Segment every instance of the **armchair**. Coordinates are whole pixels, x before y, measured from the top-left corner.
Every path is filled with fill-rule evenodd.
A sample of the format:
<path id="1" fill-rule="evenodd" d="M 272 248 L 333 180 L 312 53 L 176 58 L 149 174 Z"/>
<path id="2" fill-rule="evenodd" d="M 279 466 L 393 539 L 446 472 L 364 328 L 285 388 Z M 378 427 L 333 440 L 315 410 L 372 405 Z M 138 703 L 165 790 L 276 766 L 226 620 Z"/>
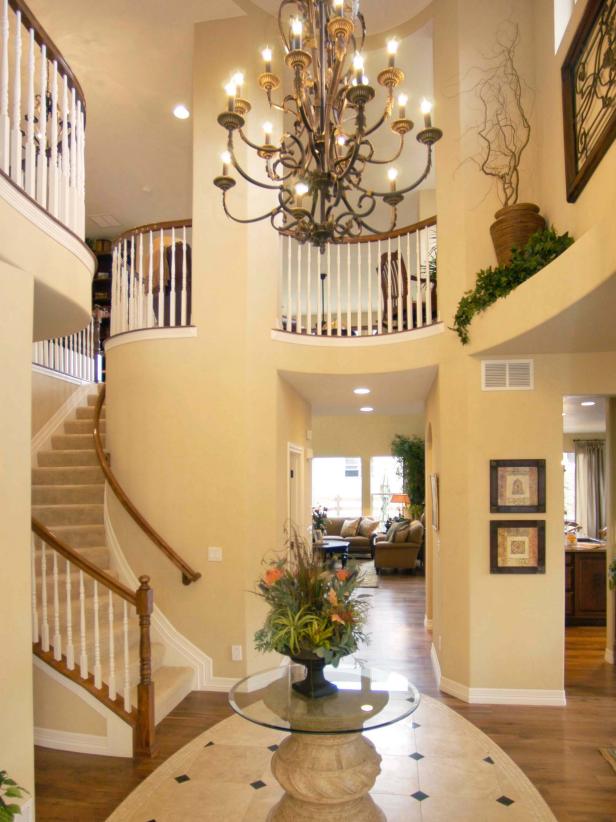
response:
<path id="1" fill-rule="evenodd" d="M 422 543 L 424 531 L 423 525 L 418 521 L 414 521 L 409 524 L 407 531 L 398 528 L 399 533 L 395 532 L 377 536 L 374 545 L 374 559 L 375 567 L 377 574 L 383 568 L 393 568 L 407 570 L 412 570 L 416 567 L 417 559 Z"/>

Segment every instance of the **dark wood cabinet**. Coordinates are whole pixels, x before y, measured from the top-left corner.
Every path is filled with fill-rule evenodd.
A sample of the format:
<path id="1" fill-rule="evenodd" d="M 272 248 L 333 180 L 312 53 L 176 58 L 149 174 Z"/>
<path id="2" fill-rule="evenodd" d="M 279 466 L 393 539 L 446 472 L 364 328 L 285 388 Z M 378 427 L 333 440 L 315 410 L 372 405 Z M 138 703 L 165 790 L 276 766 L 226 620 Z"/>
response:
<path id="1" fill-rule="evenodd" d="M 573 549 L 566 550 L 565 557 L 565 621 L 567 625 L 606 625 L 606 554 L 605 549 Z"/>

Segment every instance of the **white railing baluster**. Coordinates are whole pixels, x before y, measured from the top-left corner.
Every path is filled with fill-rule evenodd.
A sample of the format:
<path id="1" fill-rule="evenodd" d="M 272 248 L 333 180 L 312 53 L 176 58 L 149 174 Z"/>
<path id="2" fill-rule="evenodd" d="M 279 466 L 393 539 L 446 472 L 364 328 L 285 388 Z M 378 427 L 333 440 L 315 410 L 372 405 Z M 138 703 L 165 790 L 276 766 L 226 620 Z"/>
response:
<path id="1" fill-rule="evenodd" d="M 48 652 L 50 644 L 49 639 L 48 607 L 47 586 L 47 563 L 46 544 L 42 539 L 40 542 L 41 550 L 41 596 L 42 614 L 41 637 L 41 644 L 42 650 Z"/>
<path id="2" fill-rule="evenodd" d="M 114 700 L 116 696 L 115 652 L 114 621 L 113 596 L 111 590 L 109 588 L 108 593 L 108 617 L 109 639 L 109 667 L 108 690 L 110 699 Z"/>
<path id="3" fill-rule="evenodd" d="M 416 323 L 417 327 L 421 327 L 423 323 L 422 320 L 422 305 L 423 301 L 421 285 L 421 262 L 420 239 L 420 231 L 415 231 L 416 245 L 416 284 L 417 288 L 416 295 Z"/>
<path id="4" fill-rule="evenodd" d="M 286 311 L 286 326 L 285 330 L 289 332 L 292 331 L 292 242 L 290 237 L 287 237 L 287 288 Z"/>
<path id="5" fill-rule="evenodd" d="M 60 661 L 62 656 L 60 626 L 59 597 L 58 574 L 58 556 L 55 550 L 53 552 L 53 597 L 54 617 L 53 654 L 56 661 Z"/>
<path id="6" fill-rule="evenodd" d="M 69 205 L 70 201 L 70 176 L 68 134 L 69 116 L 69 97 L 68 76 L 62 76 L 62 95 L 63 93 L 62 113 L 61 165 L 60 213 L 62 222 L 66 225 L 70 225 L 70 209 Z"/>
<path id="7" fill-rule="evenodd" d="M 13 113 L 11 127 L 11 179 L 21 187 L 23 183 L 22 168 L 22 139 L 20 127 L 21 123 L 21 62 L 22 38 L 21 11 L 17 11 L 15 17 L 14 65 L 13 88 Z"/>
<path id="8" fill-rule="evenodd" d="M 357 286 L 357 335 L 362 336 L 363 316 L 362 282 L 361 261 L 361 244 L 357 242 L 356 246 L 357 270 L 356 274 Z"/>
<path id="9" fill-rule="evenodd" d="M 339 337 L 342 333 L 342 305 L 341 282 L 341 245 L 338 243 L 337 250 L 336 275 L 336 289 L 337 301 L 336 312 L 337 334 Z"/>
<path id="10" fill-rule="evenodd" d="M 296 284 L 296 333 L 301 334 L 302 332 L 302 317 L 301 294 L 301 273 L 302 267 L 303 245 L 297 242 L 297 261 Z"/>
<path id="11" fill-rule="evenodd" d="M 397 286 L 398 290 L 397 311 L 398 316 L 397 319 L 397 330 L 400 331 L 404 330 L 403 313 L 404 309 L 403 298 L 402 261 L 401 252 L 401 242 L 399 234 L 397 240 Z"/>
<path id="12" fill-rule="evenodd" d="M 69 152 L 69 178 L 68 182 L 69 200 L 69 208 L 67 224 L 76 234 L 79 230 L 79 222 L 77 202 L 78 194 L 77 171 L 77 117 L 76 90 L 74 86 L 71 90 L 70 105 L 70 116 L 71 130 Z"/>
<path id="13" fill-rule="evenodd" d="M 406 235 L 406 248 L 407 270 L 406 286 L 407 290 L 406 310 L 407 312 L 407 329 L 413 329 L 412 300 L 412 273 L 411 258 L 410 235 L 410 231 Z"/>
<path id="14" fill-rule="evenodd" d="M 133 235 L 130 242 L 130 257 L 128 269 L 128 329 L 132 330 L 137 327 L 135 316 L 136 305 L 135 296 L 135 236 Z"/>
<path id="15" fill-rule="evenodd" d="M 127 603 L 124 599 L 123 604 L 123 667 L 123 698 L 125 711 L 130 712 L 131 708 L 130 669 L 129 648 L 128 617 L 128 608 Z"/>
<path id="16" fill-rule="evenodd" d="M 147 314 L 147 327 L 154 327 L 153 294 L 153 276 L 154 258 L 153 235 L 153 231 L 149 230 L 149 241 L 148 280 Z"/>
<path id="17" fill-rule="evenodd" d="M 86 622 L 85 595 L 84 575 L 82 569 L 79 572 L 79 598 L 80 620 L 80 675 L 82 679 L 88 679 L 88 664 L 87 645 Z"/>
<path id="18" fill-rule="evenodd" d="M 382 267 L 381 244 L 380 238 L 377 243 L 377 299 L 378 305 L 377 312 L 377 325 L 378 335 L 382 334 L 383 328 L 383 278 Z"/>
<path id="19" fill-rule="evenodd" d="M 176 324 L 176 252 L 176 242 L 175 227 L 172 227 L 171 232 L 171 268 L 170 275 L 169 324 L 173 328 Z"/>
<path id="20" fill-rule="evenodd" d="M 0 90 L 0 167 L 6 175 L 10 170 L 10 128 L 9 105 L 9 13 L 8 0 L 2 0 L 1 43 Z"/>
<path id="21" fill-rule="evenodd" d="M 165 327 L 165 312 L 164 289 L 165 284 L 164 255 L 164 232 L 161 227 L 160 232 L 159 261 L 159 269 L 158 318 L 158 327 Z"/>
<path id="22" fill-rule="evenodd" d="M 188 279 L 187 256 L 187 249 L 186 226 L 183 226 L 182 243 L 182 280 L 181 303 L 181 325 L 185 327 L 188 323 L 188 308 L 187 304 L 188 294 Z"/>
<path id="23" fill-rule="evenodd" d="M 331 248 L 329 243 L 327 249 L 327 260 L 326 281 L 327 305 L 326 315 L 327 331 L 327 336 L 332 336 L 332 324 L 331 301 Z M 323 256 L 319 254 L 320 260 Z"/>
<path id="24" fill-rule="evenodd" d="M 430 257 L 429 234 L 429 226 L 424 229 L 425 233 L 426 247 L 425 261 L 426 285 L 426 324 L 432 324 L 433 321 L 432 316 L 432 291 L 430 273 Z"/>
<path id="25" fill-rule="evenodd" d="M 139 254 L 138 259 L 137 284 L 137 327 L 141 328 L 145 327 L 145 323 L 143 315 L 144 291 L 143 262 L 143 245 L 144 241 L 142 232 L 139 237 Z"/>
<path id="26" fill-rule="evenodd" d="M 317 273 L 317 335 L 321 336 L 323 328 L 323 313 L 324 309 L 323 300 L 323 282 L 321 278 L 321 273 L 320 266 L 318 266 Z"/>
<path id="27" fill-rule="evenodd" d="M 347 302 L 346 323 L 346 332 L 347 336 L 352 336 L 352 327 L 351 304 L 351 246 L 350 242 L 347 246 L 347 266 L 346 289 Z"/>
<path id="28" fill-rule="evenodd" d="M 130 330 L 128 311 L 128 293 L 129 271 L 128 246 L 128 241 L 125 239 L 123 243 L 123 251 L 120 284 L 121 292 L 121 332 Z"/>
<path id="29" fill-rule="evenodd" d="M 75 666 L 75 659 L 73 639 L 72 614 L 72 593 L 71 570 L 71 565 L 68 559 L 66 561 L 66 580 L 65 585 L 66 607 L 66 663 L 69 670 L 74 670 Z"/>
<path id="30" fill-rule="evenodd" d="M 372 247 L 372 242 L 368 242 L 367 245 L 367 310 L 367 321 L 368 335 L 372 336 L 373 325 L 372 322 L 372 265 L 371 255 Z"/>
<path id="31" fill-rule="evenodd" d="M 51 123 L 50 128 L 51 150 L 49 173 L 49 197 L 48 208 L 50 208 L 52 215 L 59 218 L 60 212 L 60 188 L 58 160 L 58 67 L 57 60 L 54 60 L 52 74 L 51 103 Z"/>
<path id="32" fill-rule="evenodd" d="M 307 253 L 307 275 L 306 298 L 306 334 L 312 334 L 312 296 L 311 292 L 312 282 L 311 272 L 312 262 L 312 245 L 309 243 Z"/>
<path id="33" fill-rule="evenodd" d="M 34 199 L 36 194 L 35 144 L 34 131 L 34 87 L 35 65 L 35 33 L 33 28 L 30 28 L 29 33 L 28 65 L 27 78 L 27 110 L 25 160 L 25 189 L 27 194 Z"/>
<path id="34" fill-rule="evenodd" d="M 392 283 L 393 285 L 392 268 L 391 237 L 388 238 L 387 263 L 387 329 L 388 333 L 392 333 L 393 329 L 393 306 Z"/>
<path id="35" fill-rule="evenodd" d="M 36 171 L 37 175 L 36 187 L 37 193 L 37 201 L 43 208 L 47 208 L 48 204 L 47 181 L 48 176 L 47 171 L 47 119 L 46 104 L 47 82 L 47 61 L 46 46 L 43 44 L 41 48 L 40 63 L 40 77 L 39 88 L 41 113 L 38 128 L 38 133 L 37 138 L 38 142 L 37 165 Z"/>
<path id="36" fill-rule="evenodd" d="M 36 561 L 36 537 L 32 533 L 31 540 L 31 597 L 32 619 L 32 639 L 33 643 L 39 643 L 39 628 L 38 613 L 37 590 Z"/>
<path id="37" fill-rule="evenodd" d="M 93 668 L 94 684 L 97 689 L 102 688 L 102 672 L 100 650 L 100 637 L 99 614 L 98 582 L 95 579 L 93 583 L 94 601 L 93 619 L 94 637 L 94 664 Z"/>

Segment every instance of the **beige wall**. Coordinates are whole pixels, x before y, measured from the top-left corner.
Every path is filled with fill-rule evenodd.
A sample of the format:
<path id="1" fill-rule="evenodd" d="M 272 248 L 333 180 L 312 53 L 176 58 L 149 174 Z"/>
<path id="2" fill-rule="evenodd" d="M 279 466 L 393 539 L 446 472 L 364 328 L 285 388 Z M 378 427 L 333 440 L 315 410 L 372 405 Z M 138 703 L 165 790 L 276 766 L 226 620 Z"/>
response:
<path id="1" fill-rule="evenodd" d="M 107 721 L 84 701 L 47 675 L 41 670 L 35 667 L 33 679 L 34 689 L 34 724 L 37 729 L 49 729 L 67 732 L 72 732 L 102 736 L 106 736 L 107 730 Z"/>
<path id="2" fill-rule="evenodd" d="M 0 371 L 5 392 L 0 409 L 2 424 L 2 454 L 0 458 L 0 495 L 3 513 L 0 519 L 0 543 L 4 577 L 0 602 L 0 636 L 3 660 L 0 670 L 0 767 L 5 770 L 21 785 L 34 792 L 33 747 L 32 654 L 30 544 L 30 511 L 31 361 L 33 277 L 0 260 L 0 303 L 5 311 L 0 328 Z"/>
<path id="3" fill-rule="evenodd" d="M 312 444 L 315 457 L 333 457 L 337 456 L 360 457 L 362 462 L 362 511 L 364 515 L 371 515 L 370 471 L 370 458 L 376 456 L 389 456 L 391 452 L 391 441 L 396 434 L 424 436 L 424 414 L 390 416 L 376 414 L 356 415 L 322 416 L 313 416 L 313 439 Z"/>
<path id="4" fill-rule="evenodd" d="M 80 386 L 61 379 L 32 370 L 32 435 L 36 434 L 51 418 Z"/>

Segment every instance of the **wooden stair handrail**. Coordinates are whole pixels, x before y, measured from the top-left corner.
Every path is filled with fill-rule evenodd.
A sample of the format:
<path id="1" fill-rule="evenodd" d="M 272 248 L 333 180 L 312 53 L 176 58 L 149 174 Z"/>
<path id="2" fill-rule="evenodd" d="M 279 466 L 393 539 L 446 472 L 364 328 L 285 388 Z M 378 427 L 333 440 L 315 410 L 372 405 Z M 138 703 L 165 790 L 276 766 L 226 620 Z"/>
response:
<path id="1" fill-rule="evenodd" d="M 103 384 L 96 404 L 93 434 L 95 447 L 99 463 L 106 479 L 120 503 L 147 536 L 157 545 L 173 564 L 179 568 L 182 574 L 182 583 L 187 585 L 201 578 L 201 573 L 195 570 L 184 560 L 179 555 L 158 533 L 137 509 L 119 483 L 112 471 L 107 460 L 100 438 L 100 416 L 105 397 L 106 388 Z"/>
<path id="2" fill-rule="evenodd" d="M 117 595 L 136 607 L 138 602 L 136 593 L 87 559 L 66 543 L 57 537 L 33 516 L 31 522 L 32 531 L 48 545 L 73 564 Z"/>
<path id="3" fill-rule="evenodd" d="M 385 233 L 379 234 L 362 235 L 357 237 L 347 237 L 335 239 L 332 243 L 334 245 L 346 245 L 361 244 L 379 241 L 385 241 L 398 238 L 418 231 L 425 228 L 437 225 L 437 217 L 433 216 L 420 221 Z M 284 236 L 293 237 L 291 231 L 282 231 L 278 232 Z"/>

